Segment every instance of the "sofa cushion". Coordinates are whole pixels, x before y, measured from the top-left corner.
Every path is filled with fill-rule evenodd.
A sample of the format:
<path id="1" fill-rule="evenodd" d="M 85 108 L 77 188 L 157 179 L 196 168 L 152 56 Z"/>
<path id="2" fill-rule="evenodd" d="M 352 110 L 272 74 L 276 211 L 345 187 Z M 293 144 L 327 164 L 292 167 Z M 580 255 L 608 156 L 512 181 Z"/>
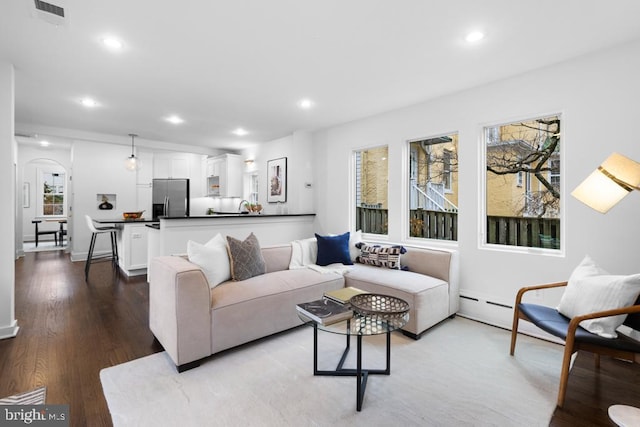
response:
<path id="1" fill-rule="evenodd" d="M 640 274 L 627 276 L 619 275 L 612 275 L 597 265 L 590 257 L 586 256 L 581 263 L 574 270 L 571 275 L 558 307 L 558 312 L 569 318 L 581 315 L 618 308 L 632 306 L 640 293 Z M 619 315 L 581 321 L 580 326 L 591 332 L 606 338 L 617 338 L 616 330 L 624 321 L 627 315 Z"/>
<path id="2" fill-rule="evenodd" d="M 231 269 L 231 276 L 234 281 L 241 281 L 255 276 L 264 274 L 266 271 L 266 265 L 262 255 L 259 243 L 255 235 L 252 232 L 243 242 L 230 236 L 227 236 L 228 250 Z"/>
<path id="3" fill-rule="evenodd" d="M 385 287 L 391 287 L 400 291 L 412 294 L 418 293 L 431 288 L 449 285 L 445 281 L 418 273 L 407 271 L 400 271 L 389 269 L 383 269 L 367 265 L 357 264 L 345 275 L 346 285 L 367 290 L 367 284 L 372 284 Z"/>
<path id="4" fill-rule="evenodd" d="M 210 287 L 212 288 L 225 281 L 230 280 L 231 276 L 229 259 L 226 240 L 219 234 L 203 245 L 199 243 L 189 240 L 187 244 L 187 254 L 189 261 L 199 266 L 203 271 Z"/>
<path id="5" fill-rule="evenodd" d="M 402 253 L 406 253 L 406 249 L 402 246 L 398 245 L 391 246 L 369 245 L 363 243 L 359 243 L 360 253 L 356 260 L 359 263 L 392 269 L 401 269 L 400 257 Z"/>
<path id="6" fill-rule="evenodd" d="M 316 265 L 325 266 L 335 263 L 340 263 L 348 265 L 353 264 L 349 248 L 349 243 L 350 231 L 343 234 L 334 236 L 323 236 L 315 234 L 317 241 L 317 256 Z"/>
<path id="7" fill-rule="evenodd" d="M 213 310 L 236 304 L 242 304 L 252 300 L 294 291 L 304 288 L 312 288 L 320 284 L 325 284 L 328 289 L 338 289 L 344 286 L 344 279 L 340 274 L 332 273 L 324 274 L 308 269 L 278 271 L 257 276 L 241 281 L 228 281 L 215 288 L 211 294 L 211 305 Z M 305 301 L 296 301 L 296 303 Z"/>

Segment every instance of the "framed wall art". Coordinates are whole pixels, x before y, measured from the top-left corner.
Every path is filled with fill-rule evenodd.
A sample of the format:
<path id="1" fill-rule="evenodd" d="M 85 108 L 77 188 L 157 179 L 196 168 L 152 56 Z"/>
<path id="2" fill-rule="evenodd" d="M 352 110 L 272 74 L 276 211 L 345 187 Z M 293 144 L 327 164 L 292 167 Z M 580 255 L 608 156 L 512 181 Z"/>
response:
<path id="1" fill-rule="evenodd" d="M 287 157 L 275 159 L 267 161 L 267 172 L 268 186 L 267 199 L 268 203 L 286 202 L 287 192 Z"/>

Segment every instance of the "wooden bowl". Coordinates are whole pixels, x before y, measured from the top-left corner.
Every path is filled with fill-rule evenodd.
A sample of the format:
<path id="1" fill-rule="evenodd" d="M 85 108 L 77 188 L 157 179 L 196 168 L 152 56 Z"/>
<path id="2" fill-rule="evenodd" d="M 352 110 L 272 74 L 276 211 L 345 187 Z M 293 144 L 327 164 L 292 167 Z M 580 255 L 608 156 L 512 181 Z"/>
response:
<path id="1" fill-rule="evenodd" d="M 125 220 L 130 219 L 138 219 L 142 218 L 144 211 L 139 211 L 135 212 L 123 212 L 123 217 Z"/>

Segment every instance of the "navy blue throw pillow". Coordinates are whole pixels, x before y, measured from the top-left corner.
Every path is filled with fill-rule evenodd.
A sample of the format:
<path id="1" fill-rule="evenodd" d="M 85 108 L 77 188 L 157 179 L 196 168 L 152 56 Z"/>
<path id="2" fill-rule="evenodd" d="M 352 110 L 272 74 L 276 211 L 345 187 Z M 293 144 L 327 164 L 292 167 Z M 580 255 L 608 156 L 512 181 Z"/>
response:
<path id="1" fill-rule="evenodd" d="M 349 245 L 350 231 L 343 234 L 335 236 L 322 236 L 315 234 L 317 241 L 317 265 L 324 266 L 335 263 L 341 263 L 347 265 L 352 265 L 353 263 L 350 256 Z"/>

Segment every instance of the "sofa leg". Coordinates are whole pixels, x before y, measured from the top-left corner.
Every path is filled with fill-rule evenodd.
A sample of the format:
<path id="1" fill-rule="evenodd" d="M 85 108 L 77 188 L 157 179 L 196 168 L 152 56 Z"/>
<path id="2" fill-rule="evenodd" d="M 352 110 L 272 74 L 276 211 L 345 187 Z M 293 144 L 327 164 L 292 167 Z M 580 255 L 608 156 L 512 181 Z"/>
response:
<path id="1" fill-rule="evenodd" d="M 186 371 L 197 367 L 200 366 L 200 360 L 196 360 L 196 361 L 189 362 L 181 365 L 177 365 L 176 368 L 179 374 Z"/>
<path id="2" fill-rule="evenodd" d="M 400 331 L 406 336 L 415 340 L 419 340 L 421 338 L 422 334 L 416 334 L 403 330 Z"/>

